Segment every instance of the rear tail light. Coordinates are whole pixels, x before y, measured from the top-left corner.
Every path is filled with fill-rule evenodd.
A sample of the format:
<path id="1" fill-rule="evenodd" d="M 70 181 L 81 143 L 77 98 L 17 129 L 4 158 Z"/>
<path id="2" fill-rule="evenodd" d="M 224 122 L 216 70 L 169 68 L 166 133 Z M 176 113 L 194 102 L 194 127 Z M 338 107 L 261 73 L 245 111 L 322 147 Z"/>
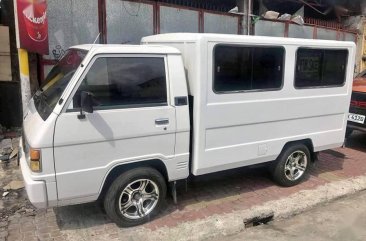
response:
<path id="1" fill-rule="evenodd" d="M 366 101 L 363 101 L 351 100 L 351 105 L 352 107 L 356 107 L 366 109 Z"/>

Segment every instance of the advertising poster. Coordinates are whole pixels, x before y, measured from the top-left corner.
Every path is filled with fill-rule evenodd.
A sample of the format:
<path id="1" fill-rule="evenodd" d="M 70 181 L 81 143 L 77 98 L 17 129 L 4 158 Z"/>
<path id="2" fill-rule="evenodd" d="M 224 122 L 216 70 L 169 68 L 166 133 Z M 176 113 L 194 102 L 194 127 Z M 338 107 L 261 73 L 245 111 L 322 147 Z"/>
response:
<path id="1" fill-rule="evenodd" d="M 47 9 L 47 0 L 16 0 L 16 10 L 18 25 L 17 23 L 18 39 L 19 48 L 25 49 L 30 52 L 38 53 L 40 54 L 47 55 L 49 51 L 48 42 L 48 32 Z"/>

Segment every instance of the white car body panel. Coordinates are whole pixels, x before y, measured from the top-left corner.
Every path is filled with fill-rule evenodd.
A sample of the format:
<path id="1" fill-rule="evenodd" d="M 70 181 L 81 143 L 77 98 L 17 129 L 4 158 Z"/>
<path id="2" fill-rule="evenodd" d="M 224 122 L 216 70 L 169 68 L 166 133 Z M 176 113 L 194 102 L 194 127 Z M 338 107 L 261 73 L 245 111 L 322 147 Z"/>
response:
<path id="1" fill-rule="evenodd" d="M 117 164 L 123 164 L 129 162 L 156 159 L 167 161 L 174 158 L 175 134 L 175 109 L 172 107 L 157 107 L 157 108 L 114 110 L 106 110 L 96 111 L 91 114 L 86 114 L 84 121 L 77 118 L 78 113 L 65 113 L 59 116 L 56 124 L 54 145 L 56 169 L 56 177 L 58 185 L 58 195 L 60 200 L 90 195 L 97 195 L 100 189 L 106 174 Z M 154 120 L 167 117 L 171 122 L 164 131 L 165 126 L 155 126 Z M 70 135 L 70 133 L 77 133 L 77 135 Z M 77 184 L 74 183 L 77 178 Z"/>
<path id="2" fill-rule="evenodd" d="M 199 175 L 232 168 L 260 163 L 275 160 L 287 142 L 306 139 L 311 139 L 315 152 L 341 146 L 344 141 L 352 84 L 355 49 L 355 44 L 351 42 L 297 39 L 254 36 L 222 35 L 218 34 L 181 34 L 164 34 L 146 37 L 142 39 L 142 44 L 156 44 L 175 47 L 181 51 L 185 63 L 196 63 L 193 65 L 185 64 L 188 74 L 189 95 L 194 97 L 193 120 L 193 127 L 192 171 L 194 175 Z M 285 59 L 284 82 L 281 90 L 216 94 L 213 90 L 213 48 L 219 44 L 224 44 L 244 46 L 282 46 L 285 50 Z M 300 47 L 332 49 L 345 49 L 349 51 L 345 85 L 341 87 L 329 88 L 295 89 L 294 82 L 296 50 Z"/>
<path id="3" fill-rule="evenodd" d="M 116 166 L 152 160 L 160 160 L 166 168 L 168 182 L 188 178 L 190 169 L 194 175 L 198 175 L 275 160 L 287 142 L 306 139 L 311 140 L 315 152 L 343 145 L 352 84 L 355 49 L 354 43 L 334 41 L 304 40 L 285 38 L 212 34 L 186 34 L 165 34 L 143 38 L 141 46 L 117 45 L 84 45 L 72 47 L 89 51 L 67 86 L 53 112 L 45 121 L 39 116 L 32 100 L 24 122 L 24 136 L 28 146 L 42 150 L 42 173 L 31 173 L 27 163 L 28 154 L 23 152 L 22 170 L 25 177 L 28 195 L 41 207 L 73 204 L 96 201 L 109 174 Z M 125 56 L 157 56 L 165 58 L 168 100 L 167 106 L 118 109 L 96 110 L 92 113 L 86 113 L 86 119 L 78 119 L 78 112 L 68 110 L 72 107 L 71 99 L 96 57 L 112 55 Z M 285 68 L 282 88 L 276 91 L 246 92 L 223 94 L 216 94 L 213 90 L 213 49 L 218 44 L 261 46 L 283 46 L 285 50 Z M 345 86 L 330 88 L 296 89 L 294 83 L 295 56 L 297 48 L 303 46 L 336 49 L 347 49 L 349 53 Z M 174 98 L 192 96 L 191 119 L 188 105 L 177 106 Z M 169 124 L 165 126 L 156 126 L 155 119 L 169 119 Z M 37 200 L 37 192 L 43 192 Z"/>

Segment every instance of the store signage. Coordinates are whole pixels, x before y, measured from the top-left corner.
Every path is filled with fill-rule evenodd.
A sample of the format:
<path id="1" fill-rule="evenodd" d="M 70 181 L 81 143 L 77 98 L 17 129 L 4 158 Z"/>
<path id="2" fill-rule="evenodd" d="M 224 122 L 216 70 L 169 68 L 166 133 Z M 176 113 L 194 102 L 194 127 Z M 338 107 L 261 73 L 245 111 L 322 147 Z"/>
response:
<path id="1" fill-rule="evenodd" d="M 32 52 L 46 55 L 49 51 L 48 40 L 48 30 L 47 7 L 47 0 L 16 0 L 16 8 L 15 12 L 17 17 L 17 39 L 18 47 Z"/>

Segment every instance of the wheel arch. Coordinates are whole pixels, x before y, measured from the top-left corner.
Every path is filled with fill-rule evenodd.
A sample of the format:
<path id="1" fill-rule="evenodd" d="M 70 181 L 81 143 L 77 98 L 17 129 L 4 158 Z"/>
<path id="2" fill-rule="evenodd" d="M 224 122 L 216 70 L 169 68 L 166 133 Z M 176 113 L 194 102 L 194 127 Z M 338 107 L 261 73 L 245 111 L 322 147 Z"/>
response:
<path id="1" fill-rule="evenodd" d="M 166 167 L 163 161 L 159 159 L 150 159 L 152 160 L 147 160 L 134 162 L 130 163 L 122 163 L 115 166 L 111 168 L 111 170 L 107 173 L 105 178 L 104 179 L 101 190 L 99 193 L 98 200 L 102 200 L 105 195 L 108 188 L 117 177 L 121 174 L 129 170 L 140 167 L 150 167 L 155 169 L 162 174 L 167 184 L 169 180 L 168 172 Z"/>
<path id="2" fill-rule="evenodd" d="M 308 149 L 310 153 L 311 158 L 311 162 L 315 162 L 317 159 L 317 153 L 314 152 L 314 148 L 313 141 L 309 138 L 305 139 L 304 139 L 292 141 L 287 142 L 283 147 L 280 153 L 282 153 L 286 150 L 288 146 L 295 144 L 304 144 Z"/>

